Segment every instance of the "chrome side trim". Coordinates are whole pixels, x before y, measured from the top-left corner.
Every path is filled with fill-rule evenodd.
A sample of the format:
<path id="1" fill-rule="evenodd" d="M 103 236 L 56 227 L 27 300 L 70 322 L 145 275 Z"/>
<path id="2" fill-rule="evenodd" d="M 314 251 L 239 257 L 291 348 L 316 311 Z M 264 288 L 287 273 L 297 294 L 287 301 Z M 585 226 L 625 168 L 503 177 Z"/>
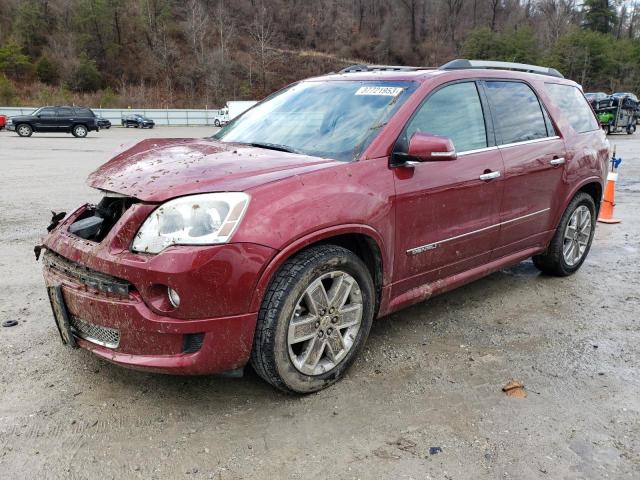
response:
<path id="1" fill-rule="evenodd" d="M 518 142 L 511 143 L 500 145 L 499 144 L 499 148 L 509 148 L 515 146 L 538 143 L 546 141 L 555 140 L 557 140 L 561 138 L 558 136 L 554 136 L 552 137 L 546 137 L 537 139 Z"/>
<path id="2" fill-rule="evenodd" d="M 500 148 L 508 148 L 514 146 L 537 143 L 545 141 L 561 139 L 559 136 L 553 136 L 551 137 L 547 137 L 531 140 L 500 145 L 476 149 L 460 152 L 457 153 L 458 157 L 461 156 L 472 154 L 485 152 L 499 149 Z"/>
<path id="3" fill-rule="evenodd" d="M 498 225 L 500 226 L 515 222 L 524 219 L 543 213 L 550 210 L 550 208 L 546 208 L 523 216 L 517 217 L 513 219 L 502 222 Z"/>
<path id="4" fill-rule="evenodd" d="M 431 152 L 431 157 L 448 157 L 456 155 L 455 149 L 454 151 L 435 152 Z"/>
<path id="5" fill-rule="evenodd" d="M 488 147 L 460 152 L 458 153 L 458 157 L 466 155 L 485 152 L 495 150 L 499 149 L 498 148 L 497 146 L 491 146 L 493 147 Z"/>
<path id="6" fill-rule="evenodd" d="M 546 208 L 541 210 L 509 220 L 492 225 L 479 229 L 435 242 L 410 249 L 406 251 L 406 255 L 414 255 L 437 248 L 439 245 L 462 238 L 505 225 L 521 220 L 543 213 L 550 210 L 550 208 Z"/>

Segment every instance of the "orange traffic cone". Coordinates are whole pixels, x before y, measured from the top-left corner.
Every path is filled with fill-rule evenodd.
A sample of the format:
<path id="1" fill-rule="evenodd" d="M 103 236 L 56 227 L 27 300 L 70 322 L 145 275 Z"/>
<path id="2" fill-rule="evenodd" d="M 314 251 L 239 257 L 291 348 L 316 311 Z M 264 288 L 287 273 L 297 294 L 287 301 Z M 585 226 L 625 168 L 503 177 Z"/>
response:
<path id="1" fill-rule="evenodd" d="M 603 200 L 600 207 L 600 212 L 597 221 L 599 222 L 611 224 L 621 223 L 621 220 L 613 218 L 615 202 L 614 198 L 615 196 L 615 184 L 618 175 L 617 172 L 610 172 L 608 175 Z"/>

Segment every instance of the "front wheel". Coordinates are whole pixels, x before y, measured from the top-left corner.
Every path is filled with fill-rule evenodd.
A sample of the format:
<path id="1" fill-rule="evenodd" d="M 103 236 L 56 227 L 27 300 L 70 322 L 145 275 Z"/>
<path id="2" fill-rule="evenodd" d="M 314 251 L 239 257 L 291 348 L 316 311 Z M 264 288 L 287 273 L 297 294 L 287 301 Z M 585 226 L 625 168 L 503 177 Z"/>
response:
<path id="1" fill-rule="evenodd" d="M 596 208 L 593 198 L 588 194 L 581 192 L 576 195 L 569 204 L 563 215 L 552 240 L 544 253 L 534 256 L 533 261 L 534 265 L 544 273 L 557 276 L 569 276 L 578 270 L 586 258 L 591 247 L 596 225 Z"/>
<path id="2" fill-rule="evenodd" d="M 216 127 L 220 127 L 221 125 L 220 121 L 217 118 L 214 122 L 214 126 Z"/>
<path id="3" fill-rule="evenodd" d="M 629 134 L 633 134 L 635 132 L 636 128 L 636 124 L 634 123 L 630 123 L 627 127 L 626 131 L 628 135 Z"/>
<path id="4" fill-rule="evenodd" d="M 33 131 L 32 127 L 30 125 L 26 124 L 21 124 L 16 127 L 16 131 L 20 137 L 29 137 L 32 135 Z"/>
<path id="5" fill-rule="evenodd" d="M 353 362 L 363 347 L 373 320 L 375 297 L 373 283 L 369 271 L 360 258 L 348 249 L 332 245 L 324 245 L 306 249 L 286 262 L 275 276 L 266 292 L 259 312 L 251 359 L 254 370 L 265 380 L 283 391 L 293 393 L 309 393 L 323 389 L 339 380 Z"/>

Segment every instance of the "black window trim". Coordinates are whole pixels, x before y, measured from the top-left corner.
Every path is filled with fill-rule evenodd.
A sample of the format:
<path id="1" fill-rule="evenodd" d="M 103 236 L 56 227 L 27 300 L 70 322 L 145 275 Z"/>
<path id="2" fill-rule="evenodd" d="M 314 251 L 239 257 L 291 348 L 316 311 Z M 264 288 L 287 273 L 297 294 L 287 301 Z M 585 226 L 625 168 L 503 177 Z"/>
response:
<path id="1" fill-rule="evenodd" d="M 501 148 L 539 142 L 542 141 L 561 138 L 558 129 L 545 104 L 539 95 L 534 86 L 525 80 L 521 79 L 484 77 L 480 81 L 484 90 L 487 82 L 506 82 L 519 83 L 527 85 L 533 93 L 537 100 L 542 114 L 547 136 L 536 139 L 507 143 L 502 143 L 502 138 L 496 127 L 495 133 L 496 139 L 496 146 Z M 496 114 L 494 111 L 494 106 L 489 102 L 487 94 L 487 99 L 492 118 L 496 118 Z M 551 128 L 551 133 L 548 129 Z"/>
<path id="2" fill-rule="evenodd" d="M 485 130 L 487 146 L 482 148 L 456 152 L 458 156 L 465 155 L 487 151 L 497 148 L 497 140 L 493 120 L 492 112 L 489 111 L 489 105 L 483 87 L 481 87 L 482 78 L 464 78 L 443 83 L 429 91 L 412 113 L 405 123 L 400 133 L 394 142 L 390 159 L 390 167 L 396 167 L 405 163 L 407 154 L 398 150 L 398 143 L 405 133 L 407 128 L 426 102 L 437 92 L 449 86 L 462 83 L 474 83 L 478 93 L 485 125 Z M 396 161 L 395 157 L 396 155 L 401 156 Z"/>

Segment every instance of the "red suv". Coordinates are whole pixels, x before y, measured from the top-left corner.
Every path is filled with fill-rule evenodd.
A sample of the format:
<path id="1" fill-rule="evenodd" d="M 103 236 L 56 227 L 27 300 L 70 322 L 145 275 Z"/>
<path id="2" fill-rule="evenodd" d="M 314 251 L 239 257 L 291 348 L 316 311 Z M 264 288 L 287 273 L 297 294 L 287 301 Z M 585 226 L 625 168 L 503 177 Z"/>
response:
<path id="1" fill-rule="evenodd" d="M 127 367 L 177 374 L 239 372 L 249 361 L 260 376 L 281 390 L 304 393 L 318 390 L 338 380 L 363 348 L 373 320 L 528 258 L 545 274 L 572 275 L 583 263 L 591 245 L 607 167 L 609 144 L 579 86 L 551 69 L 529 65 L 458 60 L 436 69 L 360 65 L 288 86 L 252 108 L 209 139 L 148 139 L 117 155 L 90 176 L 88 183 L 105 194 L 99 205 L 84 205 L 50 228 L 44 242 L 44 273 L 57 325 L 65 343 L 88 349 L 104 359 Z"/>

